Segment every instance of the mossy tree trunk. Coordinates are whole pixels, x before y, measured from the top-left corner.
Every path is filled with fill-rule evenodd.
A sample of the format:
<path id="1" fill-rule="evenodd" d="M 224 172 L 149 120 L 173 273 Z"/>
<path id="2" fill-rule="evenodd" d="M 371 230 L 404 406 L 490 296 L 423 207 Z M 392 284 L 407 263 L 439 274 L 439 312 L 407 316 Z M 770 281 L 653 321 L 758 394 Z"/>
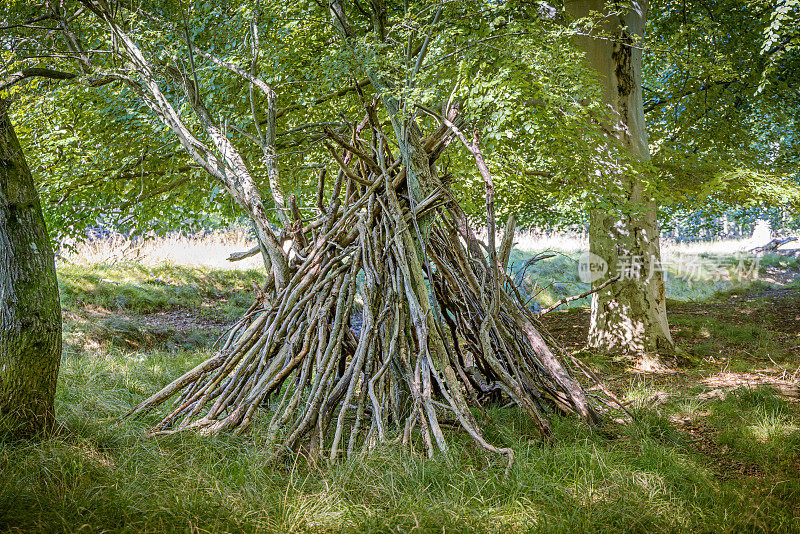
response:
<path id="1" fill-rule="evenodd" d="M 50 428 L 54 421 L 54 399 L 62 346 L 61 333 L 61 313 L 53 253 L 43 217 L 39 198 L 30 172 L 8 116 L 4 102 L 0 99 L 0 420 L 3 426 L 0 430 L 11 431 L 16 436 L 26 436 Z"/>
<path id="2" fill-rule="evenodd" d="M 609 165 L 600 171 L 611 196 L 605 204 L 618 206 L 616 210 L 596 209 L 590 213 L 590 250 L 608 263 L 608 277 L 619 275 L 621 279 L 597 292 L 592 296 L 589 338 L 589 346 L 603 351 L 639 355 L 664 355 L 673 353 L 674 347 L 667 322 L 665 290 L 661 268 L 657 206 L 648 196 L 642 176 L 609 158 Z M 576 42 L 586 54 L 587 63 L 600 74 L 603 102 L 612 112 L 612 123 L 603 128 L 635 159 L 646 161 L 650 159 L 647 130 L 644 118 L 641 77 L 641 37 L 644 31 L 649 4 L 647 0 L 634 0 L 624 13 L 608 14 L 595 26 L 592 34 L 579 37 Z M 575 18 L 588 17 L 592 12 L 609 13 L 604 0 L 573 0 L 566 3 L 567 10 Z M 600 286 L 606 279 L 593 280 L 594 287 Z"/>

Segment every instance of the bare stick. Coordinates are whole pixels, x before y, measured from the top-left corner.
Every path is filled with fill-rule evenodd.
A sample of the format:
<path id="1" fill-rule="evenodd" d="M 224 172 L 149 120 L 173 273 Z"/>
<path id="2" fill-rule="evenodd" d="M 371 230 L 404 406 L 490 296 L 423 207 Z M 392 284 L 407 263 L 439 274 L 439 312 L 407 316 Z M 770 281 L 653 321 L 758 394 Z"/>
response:
<path id="1" fill-rule="evenodd" d="M 573 301 L 578 300 L 599 291 L 620 279 L 619 274 L 607 280 L 598 286 L 583 293 L 564 298 L 547 308 L 538 312 L 537 317 L 548 313 L 563 305 Z"/>

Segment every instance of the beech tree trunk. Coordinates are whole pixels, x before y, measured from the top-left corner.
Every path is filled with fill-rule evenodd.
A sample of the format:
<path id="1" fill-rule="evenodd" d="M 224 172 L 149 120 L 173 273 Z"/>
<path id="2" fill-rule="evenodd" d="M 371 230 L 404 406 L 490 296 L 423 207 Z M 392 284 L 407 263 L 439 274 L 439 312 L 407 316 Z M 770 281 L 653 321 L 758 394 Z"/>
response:
<path id="1" fill-rule="evenodd" d="M 34 183 L 9 119 L 4 102 L 0 99 L 0 423 L 5 431 L 9 431 L 18 436 L 26 436 L 51 427 L 54 421 L 54 397 L 62 347 L 61 328 L 61 312 L 53 254 Z"/>
<path id="2" fill-rule="evenodd" d="M 594 294 L 592 298 L 589 338 L 589 347 L 609 352 L 633 354 L 671 354 L 674 348 L 667 321 L 665 291 L 661 267 L 657 205 L 647 198 L 641 175 L 625 171 L 623 167 L 609 160 L 609 165 L 601 171 L 611 193 L 610 204 L 619 206 L 619 210 L 611 211 L 595 209 L 590 214 L 590 251 L 608 263 L 607 277 L 620 276 L 619 280 Z M 612 111 L 615 121 L 608 126 L 615 139 L 636 158 L 650 160 L 648 138 L 643 109 L 641 81 L 641 45 L 637 38 L 643 35 L 649 4 L 647 0 L 634 0 L 624 15 L 610 14 L 594 27 L 593 34 L 579 37 L 576 41 L 586 54 L 587 62 L 600 74 L 603 101 Z M 567 11 L 575 18 L 587 17 L 591 12 L 608 13 L 604 0 L 573 0 L 566 3 Z M 605 277 L 593 281 L 594 288 L 604 283 Z"/>

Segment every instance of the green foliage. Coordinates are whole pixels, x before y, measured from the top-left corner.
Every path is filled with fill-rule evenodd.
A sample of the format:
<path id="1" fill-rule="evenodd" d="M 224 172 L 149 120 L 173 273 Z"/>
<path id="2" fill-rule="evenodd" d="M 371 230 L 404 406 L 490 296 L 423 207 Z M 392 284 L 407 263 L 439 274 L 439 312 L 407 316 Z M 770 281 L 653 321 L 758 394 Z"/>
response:
<path id="1" fill-rule="evenodd" d="M 386 40 L 379 39 L 368 13 L 347 6 L 358 44 L 354 50 L 343 46 L 326 9 L 316 2 L 281 1 L 258 5 L 232 1 L 195 4 L 145 1 L 134 11 L 121 6 L 121 19 L 153 65 L 160 88 L 201 141 L 205 139 L 182 92 L 164 72 L 169 65 L 191 73 L 211 114 L 219 119 L 261 183 L 266 171 L 256 143 L 248 87 L 240 79 L 191 50 L 204 50 L 236 65 L 251 65 L 251 21 L 260 29 L 255 71 L 278 92 L 278 147 L 282 189 L 295 194 L 301 206 L 313 206 L 318 170 L 337 171 L 328 151 L 319 143 L 323 126 L 345 133 L 364 116 L 361 97 L 348 90 L 371 69 L 389 81 L 406 117 L 414 114 L 426 133 L 438 125 L 413 106 L 418 103 L 440 111 L 444 102 L 460 104 L 468 137 L 477 130 L 484 154 L 496 179 L 499 216 L 514 213 L 521 225 L 559 226 L 585 222 L 586 206 L 602 207 L 609 185 L 597 182 L 595 170 L 611 158 L 631 172 L 643 173 L 657 201 L 673 210 L 764 204 L 798 205 L 798 106 L 797 1 L 785 0 L 773 6 L 747 0 L 711 5 L 664 0 L 652 6 L 644 49 L 645 104 L 657 179 L 650 168 L 630 159 L 594 125 L 607 113 L 598 103 L 598 85 L 571 43 L 575 33 L 585 30 L 586 22 L 541 18 L 538 5 L 521 2 L 448 1 L 434 22 L 435 5 L 428 2 L 386 2 Z M 213 225 L 239 215 L 220 186 L 193 165 L 170 131 L 145 107 L 140 97 L 120 83 L 86 87 L 105 72 L 125 72 L 104 24 L 86 12 L 69 26 L 90 55 L 95 71 L 72 81 L 34 81 L 12 87 L 13 117 L 38 181 L 51 231 L 59 236 L 83 236 L 86 228 L 103 221 L 136 232 Z M 12 2 L 4 16 L 2 59 L 7 73 L 23 67 L 46 67 L 82 73 L 60 32 L 41 33 L 52 21 L 41 22 L 38 29 L 15 25 L 40 13 L 27 2 Z M 439 165 L 441 174 L 453 173 L 456 198 L 476 217 L 483 212 L 482 185 L 469 154 L 455 142 Z M 413 53 L 429 35 L 427 56 L 417 72 Z M 377 96 L 369 85 L 363 87 L 365 102 Z M 262 102 L 255 99 L 256 118 L 263 122 Z M 71 0 L 63 8 L 74 13 L 79 5 Z"/>
<path id="2" fill-rule="evenodd" d="M 709 213 L 721 213 L 731 206 L 791 206 L 794 210 L 800 203 L 797 166 L 800 150 L 796 109 L 800 103 L 797 67 L 800 63 L 800 54 L 790 45 L 793 41 L 791 24 L 780 30 L 773 30 L 777 20 L 788 21 L 789 4 L 779 3 L 778 7 L 748 0 L 710 4 L 666 0 L 653 4 L 644 53 L 643 80 L 646 113 L 654 164 L 660 171 L 660 194 L 663 204 L 671 206 L 671 210 L 703 210 Z M 780 70 L 768 67 L 773 60 L 781 62 Z M 770 44 L 776 38 L 787 46 L 781 48 Z"/>
<path id="3" fill-rule="evenodd" d="M 761 55 L 767 60 L 759 87 L 759 92 L 764 90 L 769 84 L 779 84 L 783 90 L 789 88 L 792 69 L 797 67 L 796 56 L 800 46 L 800 2 L 796 0 L 781 0 L 769 16 L 769 24 L 764 33 L 764 39 L 761 49 Z"/>
<path id="4" fill-rule="evenodd" d="M 279 113 L 277 144 L 283 189 L 296 195 L 302 206 L 313 206 L 318 169 L 337 170 L 328 152 L 319 143 L 322 125 L 344 133 L 363 119 L 363 104 L 354 92 L 329 96 L 363 79 L 368 68 L 390 81 L 407 117 L 415 112 L 426 133 L 439 125 L 413 108 L 416 102 L 439 110 L 445 101 L 461 105 L 467 135 L 478 130 L 485 155 L 497 177 L 500 215 L 517 212 L 522 223 L 568 224 L 582 218 L 576 208 L 576 188 L 580 189 L 602 136 L 585 126 L 590 116 L 601 114 L 594 102 L 594 83 L 571 44 L 571 29 L 541 19 L 535 5 L 471 1 L 446 3 L 436 24 L 428 2 L 387 2 L 387 41 L 376 40 L 373 25 L 357 8 L 347 12 L 360 43 L 353 52 L 344 45 L 329 21 L 330 14 L 315 2 L 274 2 L 258 7 L 237 3 L 182 6 L 179 2 L 143 2 L 135 12 L 124 7 L 121 16 L 139 47 L 155 66 L 158 85 L 199 140 L 206 140 L 180 90 L 165 73 L 168 65 L 191 71 L 207 107 L 227 126 L 227 132 L 246 159 L 253 175 L 261 182 L 265 172 L 259 148 L 251 141 L 255 133 L 247 86 L 240 79 L 192 51 L 185 40 L 187 33 L 195 49 L 207 51 L 238 66 L 251 63 L 249 25 L 254 19 L 259 28 L 258 73 L 277 90 Z M 137 231 L 207 224 L 236 214 L 219 189 L 179 148 L 173 134 L 146 109 L 140 97 L 119 83 L 89 88 L 82 83 L 44 81 L 11 88 L 18 99 L 14 114 L 36 172 L 52 231 L 58 235 L 82 236 L 85 228 L 103 220 Z M 470 155 L 456 143 L 443 163 L 443 172 L 455 174 L 454 191 L 472 213 L 482 213 L 481 186 Z M 10 68 L 36 65 L 73 71 L 78 67 L 68 59 L 41 56 L 64 55 L 66 43 L 56 36 L 29 48 L 10 45 L 3 58 Z M 114 45 L 101 22 L 86 12 L 72 22 L 72 30 L 87 49 L 114 51 Z M 121 71 L 115 54 L 96 53 L 90 57 L 96 71 Z M 427 56 L 418 73 L 408 51 L 419 47 L 425 35 L 430 36 Z M 19 7 L 6 15 L 9 24 L 23 19 L 31 13 Z M 14 28 L 16 38 L 37 38 L 37 29 Z M 368 85 L 363 90 L 366 101 L 378 96 Z M 255 101 L 256 117 L 263 121 L 261 102 Z M 67 2 L 65 10 L 77 9 L 75 2 Z"/>
<path id="5" fill-rule="evenodd" d="M 760 260 L 760 265 L 764 268 L 773 268 L 795 272 L 800 272 L 800 257 L 794 256 L 789 256 L 773 253 L 771 254 L 765 254 Z"/>

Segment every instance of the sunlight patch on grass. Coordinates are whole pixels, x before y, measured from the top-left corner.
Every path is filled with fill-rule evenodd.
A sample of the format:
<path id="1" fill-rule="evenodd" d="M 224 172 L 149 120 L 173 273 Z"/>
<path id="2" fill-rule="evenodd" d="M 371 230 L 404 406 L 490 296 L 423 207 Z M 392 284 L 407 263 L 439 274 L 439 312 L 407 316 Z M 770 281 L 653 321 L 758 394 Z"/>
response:
<path id="1" fill-rule="evenodd" d="M 697 396 L 689 396 L 691 397 L 682 398 L 675 402 L 673 412 L 673 419 L 678 419 L 695 420 L 705 413 L 705 406 Z"/>
<path id="2" fill-rule="evenodd" d="M 800 430 L 800 426 L 794 421 L 790 419 L 784 414 L 765 408 L 759 407 L 752 417 L 756 421 L 747 427 L 755 439 L 763 443 L 765 443 L 773 438 L 783 437 Z"/>
<path id="3" fill-rule="evenodd" d="M 243 270 L 237 271 L 215 270 L 205 267 L 186 267 L 164 264 L 153 267 L 130 263 L 86 266 L 61 265 L 57 268 L 62 307 L 68 310 L 79 311 L 87 309 L 96 313 L 126 312 L 142 314 L 181 308 L 202 308 L 204 304 L 211 303 L 225 315 L 235 317 L 242 313 L 252 301 L 252 285 L 264 283 L 263 270 Z"/>

